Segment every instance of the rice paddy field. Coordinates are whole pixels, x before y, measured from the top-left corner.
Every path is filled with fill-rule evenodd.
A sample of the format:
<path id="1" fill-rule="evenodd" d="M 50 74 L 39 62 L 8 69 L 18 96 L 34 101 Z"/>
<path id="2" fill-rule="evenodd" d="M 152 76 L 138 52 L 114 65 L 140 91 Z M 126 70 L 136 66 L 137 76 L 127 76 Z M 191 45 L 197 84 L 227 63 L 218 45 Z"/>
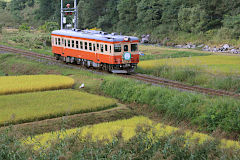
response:
<path id="1" fill-rule="evenodd" d="M 8 124 L 12 124 L 26 122 L 35 121 L 48 118 L 52 118 L 61 116 L 74 114 L 81 113 L 85 113 L 89 112 L 102 110 L 116 106 L 116 100 L 109 98 L 102 97 L 97 95 L 71 90 L 61 90 L 57 91 L 50 91 L 29 93 L 10 95 L 6 95 L 0 96 L 0 125 Z"/>
<path id="2" fill-rule="evenodd" d="M 162 66 L 172 66 L 176 67 L 180 66 L 180 67 L 184 66 L 185 67 L 199 67 L 205 71 L 210 73 L 219 74 L 240 74 L 240 56 L 231 56 L 215 55 L 212 55 L 208 56 L 197 56 L 191 57 L 177 58 L 163 59 L 149 60 L 145 61 L 141 61 L 138 66 L 142 69 L 153 69 Z"/>
<path id="3" fill-rule="evenodd" d="M 51 133 L 47 133 L 33 137 L 29 137 L 23 140 L 23 145 L 33 145 L 36 150 L 42 148 L 47 149 L 53 141 L 58 141 L 61 139 L 65 139 L 71 136 L 76 136 L 81 137 L 78 139 L 84 139 L 89 138 L 94 142 L 106 140 L 111 143 L 114 139 L 120 132 L 124 141 L 128 141 L 136 135 L 137 129 L 138 127 L 142 127 L 143 132 L 145 130 L 148 136 L 153 142 L 161 137 L 167 137 L 180 130 L 178 128 L 165 125 L 160 123 L 156 124 L 148 118 L 141 116 L 137 117 L 134 117 L 130 119 L 120 120 L 111 122 L 96 124 L 98 125 L 89 126 Z M 209 141 L 213 140 L 214 138 L 208 135 L 200 133 L 189 131 L 184 131 L 181 136 L 185 139 L 185 145 L 200 145 Z M 229 148 L 239 150 L 240 148 L 240 143 L 236 141 L 232 141 L 223 139 L 220 141 L 219 148 L 227 149 Z"/>
<path id="4" fill-rule="evenodd" d="M 9 94 L 20 93 L 27 92 L 44 91 L 49 90 L 64 89 L 73 87 L 74 81 L 72 78 L 66 76 L 56 75 L 25 75 L 23 76 L 1 76 L 0 79 L 0 95 Z"/>

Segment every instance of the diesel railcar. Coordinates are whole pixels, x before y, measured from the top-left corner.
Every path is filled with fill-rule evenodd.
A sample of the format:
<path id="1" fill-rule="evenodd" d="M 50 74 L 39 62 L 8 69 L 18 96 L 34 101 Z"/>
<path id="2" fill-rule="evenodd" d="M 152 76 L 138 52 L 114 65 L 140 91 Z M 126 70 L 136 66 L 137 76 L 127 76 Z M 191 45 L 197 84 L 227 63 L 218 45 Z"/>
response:
<path id="1" fill-rule="evenodd" d="M 105 32 L 93 30 L 82 30 L 74 29 L 72 30 L 57 30 L 53 31 L 51 35 L 52 39 L 52 51 L 57 60 L 62 60 L 67 63 L 74 63 L 88 67 L 92 67 L 108 71 L 114 73 L 129 73 L 133 72 L 139 62 L 139 53 L 138 49 L 139 39 L 136 37 L 119 35 L 115 33 L 109 34 Z"/>

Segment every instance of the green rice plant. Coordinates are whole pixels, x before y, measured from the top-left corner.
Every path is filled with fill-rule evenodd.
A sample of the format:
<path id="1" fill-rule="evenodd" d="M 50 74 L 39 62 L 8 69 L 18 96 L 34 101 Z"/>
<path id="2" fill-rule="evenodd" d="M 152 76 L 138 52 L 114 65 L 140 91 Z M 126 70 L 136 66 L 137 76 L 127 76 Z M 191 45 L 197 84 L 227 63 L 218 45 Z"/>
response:
<path id="1" fill-rule="evenodd" d="M 105 140 L 110 143 L 115 140 L 117 134 L 120 133 L 124 141 L 128 141 L 138 134 L 139 126 L 141 126 L 141 130 L 146 133 L 148 137 L 152 143 L 156 142 L 159 138 L 170 136 L 175 132 L 180 131 L 180 129 L 162 124 L 161 123 L 155 124 L 149 119 L 145 117 L 139 116 L 141 117 L 134 117 L 130 119 L 122 120 L 111 122 L 102 123 L 91 126 L 89 126 L 67 130 L 50 133 L 46 133 L 25 139 L 22 141 L 24 145 L 29 144 L 34 146 L 35 150 L 37 150 L 40 148 L 46 148 L 50 147 L 49 142 L 55 141 L 61 139 L 65 139 L 74 135 L 79 137 L 79 139 L 87 139 L 94 142 L 101 141 Z M 185 146 L 201 145 L 209 141 L 214 140 L 214 138 L 208 135 L 200 133 L 189 131 L 182 131 L 183 133 L 179 136 L 184 138 L 185 142 Z M 225 139 L 221 139 L 218 147 L 225 149 L 231 148 L 239 150 L 240 148 L 240 143 L 236 141 L 227 140 Z M 144 144 L 147 141 L 142 140 Z"/>
<path id="2" fill-rule="evenodd" d="M 71 90 L 60 90 L 58 91 L 50 91 L 42 92 L 28 93 L 12 95 L 8 95 L 0 96 L 0 125 L 14 124 L 39 120 L 50 118 L 58 117 L 66 115 L 70 115 L 74 114 L 91 112 L 96 111 L 107 109 L 116 106 L 116 100 L 82 92 L 75 91 Z"/>
<path id="3" fill-rule="evenodd" d="M 74 82 L 74 80 L 72 78 L 64 76 L 56 75 L 28 75 L 24 76 L 4 76 L 0 77 L 0 95 L 17 93 L 28 92 L 41 91 L 50 90 L 61 89 L 70 88 L 73 86 Z"/>

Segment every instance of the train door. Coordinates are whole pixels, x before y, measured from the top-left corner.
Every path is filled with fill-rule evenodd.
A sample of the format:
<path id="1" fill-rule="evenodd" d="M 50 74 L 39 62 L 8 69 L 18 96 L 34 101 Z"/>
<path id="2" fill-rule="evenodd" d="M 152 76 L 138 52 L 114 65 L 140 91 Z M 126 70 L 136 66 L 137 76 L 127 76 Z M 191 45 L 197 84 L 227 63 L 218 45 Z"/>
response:
<path id="1" fill-rule="evenodd" d="M 96 54 L 97 63 L 101 63 L 100 58 L 100 44 L 98 43 L 96 43 L 96 50 L 95 54 Z"/>

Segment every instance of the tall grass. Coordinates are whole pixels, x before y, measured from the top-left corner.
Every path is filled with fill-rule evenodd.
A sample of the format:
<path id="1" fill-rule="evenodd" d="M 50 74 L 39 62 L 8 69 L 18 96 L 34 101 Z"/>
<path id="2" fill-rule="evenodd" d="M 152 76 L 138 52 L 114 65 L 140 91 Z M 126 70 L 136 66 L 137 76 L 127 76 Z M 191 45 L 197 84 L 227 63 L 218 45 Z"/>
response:
<path id="1" fill-rule="evenodd" d="M 210 74 L 204 71 L 203 68 L 196 66 L 177 66 L 179 67 L 166 65 L 162 65 L 154 68 L 144 68 L 138 67 L 137 72 L 139 73 L 153 75 L 155 76 L 169 79 L 186 83 L 192 85 L 197 85 L 210 88 L 216 89 L 220 89 L 239 93 L 240 89 L 240 79 L 238 75 L 218 75 Z"/>
<path id="2" fill-rule="evenodd" d="M 69 115 L 79 113 L 84 113 L 102 110 L 116 106 L 116 100 L 95 95 L 87 93 L 70 90 L 61 90 L 57 91 L 51 91 L 31 93 L 20 94 L 14 95 L 0 96 L 0 125 L 21 123 L 50 118 L 59 117 L 65 115 Z"/>
<path id="3" fill-rule="evenodd" d="M 115 98 L 119 99 L 124 102 L 134 102 L 140 104 L 147 104 L 163 117 L 173 119 L 177 122 L 184 121 L 188 121 L 197 125 L 204 130 L 210 131 L 214 131 L 218 129 L 228 132 L 234 132 L 238 133 L 240 129 L 240 118 L 239 120 L 238 115 L 240 108 L 240 101 L 235 99 L 218 97 L 212 98 L 199 94 L 185 92 L 181 92 L 177 90 L 154 86 L 149 85 L 134 81 L 130 79 L 117 78 L 111 77 L 113 78 L 107 78 L 102 84 L 101 88 L 106 95 L 110 95 Z"/>
<path id="4" fill-rule="evenodd" d="M 200 56 L 207 56 L 212 54 L 208 53 L 194 52 L 188 51 L 177 51 L 172 53 L 156 54 L 148 54 L 141 56 L 140 57 L 140 61 L 149 60 L 158 59 L 173 58 L 187 57 Z"/>

